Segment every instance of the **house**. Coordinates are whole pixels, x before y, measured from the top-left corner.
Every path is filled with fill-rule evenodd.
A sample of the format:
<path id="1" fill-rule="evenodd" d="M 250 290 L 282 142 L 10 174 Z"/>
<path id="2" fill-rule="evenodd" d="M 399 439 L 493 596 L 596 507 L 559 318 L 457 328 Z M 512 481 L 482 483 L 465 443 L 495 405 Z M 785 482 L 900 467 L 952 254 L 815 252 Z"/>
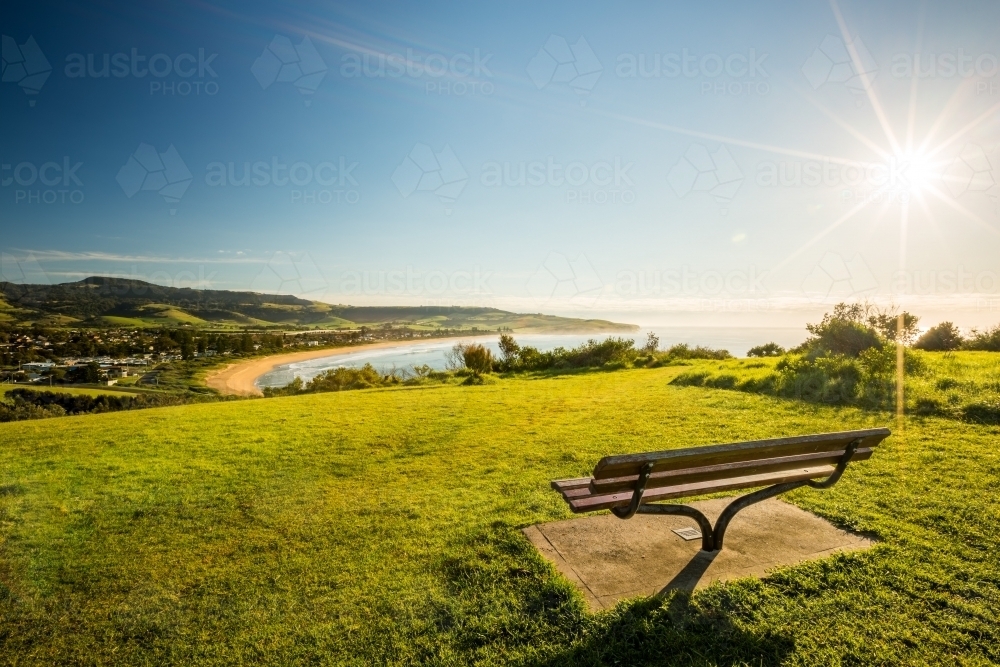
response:
<path id="1" fill-rule="evenodd" d="M 40 372 L 53 369 L 55 365 L 53 362 L 29 362 L 21 365 L 21 368 L 26 371 L 33 372 Z"/>

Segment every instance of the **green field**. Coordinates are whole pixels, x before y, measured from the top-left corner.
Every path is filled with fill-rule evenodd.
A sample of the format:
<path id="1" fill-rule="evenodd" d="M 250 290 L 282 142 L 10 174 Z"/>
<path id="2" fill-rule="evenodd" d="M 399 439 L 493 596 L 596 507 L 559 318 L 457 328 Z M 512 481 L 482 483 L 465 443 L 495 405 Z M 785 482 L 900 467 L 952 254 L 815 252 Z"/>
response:
<path id="1" fill-rule="evenodd" d="M 786 498 L 845 527 L 876 533 L 882 541 L 875 549 L 781 570 L 765 580 L 747 579 L 688 594 L 623 602 L 615 610 L 590 615 L 576 591 L 537 555 L 518 530 L 526 525 L 569 517 L 563 501 L 547 487 L 550 479 L 583 475 L 604 454 L 894 424 L 890 415 L 796 402 L 752 394 L 668 384 L 684 367 L 513 378 L 473 387 L 447 385 L 334 393 L 0 424 L 0 662 L 8 664 L 336 664 L 727 665 L 816 664 L 983 665 L 1000 663 L 1000 467 L 999 428 L 918 416 L 829 491 L 796 490 Z"/>

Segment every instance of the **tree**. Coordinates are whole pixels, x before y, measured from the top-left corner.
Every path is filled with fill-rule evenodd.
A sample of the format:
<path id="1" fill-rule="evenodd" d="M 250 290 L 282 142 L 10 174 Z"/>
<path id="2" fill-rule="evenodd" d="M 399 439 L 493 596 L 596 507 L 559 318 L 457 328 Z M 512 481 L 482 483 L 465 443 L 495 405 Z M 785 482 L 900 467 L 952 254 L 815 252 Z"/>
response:
<path id="1" fill-rule="evenodd" d="M 465 366 L 471 370 L 476 378 L 477 377 L 492 370 L 492 354 L 490 350 L 479 344 L 474 343 L 466 346 L 463 353 L 463 359 Z"/>
<path id="2" fill-rule="evenodd" d="M 836 305 L 832 314 L 827 312 L 819 324 L 807 324 L 807 330 L 814 336 L 804 344 L 813 353 L 829 353 L 857 357 L 866 350 L 882 346 L 887 340 L 906 344 L 916 335 L 918 318 L 906 312 L 898 313 L 895 308 L 881 309 L 867 302 L 853 304 L 841 303 Z"/>
<path id="3" fill-rule="evenodd" d="M 79 366 L 75 366 L 68 372 L 73 382 L 80 383 L 95 384 L 100 381 L 100 367 L 95 363 L 92 362 L 85 365 Z"/>
<path id="4" fill-rule="evenodd" d="M 965 343 L 965 347 L 970 350 L 993 351 L 1000 351 L 1000 325 L 997 326 L 984 332 L 980 332 L 974 329 L 972 331 L 969 338 Z"/>
<path id="5" fill-rule="evenodd" d="M 658 336 L 653 332 L 651 331 L 647 333 L 647 337 L 645 345 L 641 348 L 641 352 L 649 354 L 655 353 L 659 348 L 660 341 Z"/>
<path id="6" fill-rule="evenodd" d="M 934 327 L 932 327 L 919 338 L 914 344 L 914 348 L 931 351 L 949 351 L 957 349 L 961 347 L 964 341 L 957 327 L 951 322 L 945 321 Z"/>
<path id="7" fill-rule="evenodd" d="M 501 333 L 499 340 L 499 346 L 502 357 L 502 361 L 505 368 L 511 368 L 517 365 L 520 350 L 520 346 L 510 334 L 506 333 Z"/>
<path id="8" fill-rule="evenodd" d="M 876 311 L 868 316 L 868 324 L 887 340 L 907 344 L 915 337 L 918 332 L 917 325 L 919 318 L 905 311 L 897 314 L 894 309 L 886 311 Z M 902 318 L 902 328 L 900 328 L 900 318 Z"/>
<path id="9" fill-rule="evenodd" d="M 786 351 L 784 348 L 773 342 L 770 342 L 763 345 L 752 347 L 747 353 L 748 357 L 776 357 L 784 355 Z"/>

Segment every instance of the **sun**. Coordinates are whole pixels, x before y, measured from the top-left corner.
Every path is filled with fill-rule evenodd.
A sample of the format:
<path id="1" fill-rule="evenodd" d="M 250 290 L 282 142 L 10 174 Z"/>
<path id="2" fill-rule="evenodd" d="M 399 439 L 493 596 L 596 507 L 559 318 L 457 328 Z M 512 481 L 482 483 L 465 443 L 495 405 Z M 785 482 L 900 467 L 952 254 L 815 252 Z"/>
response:
<path id="1" fill-rule="evenodd" d="M 914 195 L 922 194 L 929 191 L 937 181 L 941 180 L 941 172 L 945 165 L 935 159 L 926 152 L 906 152 L 902 151 L 895 154 L 890 161 L 890 172 L 896 176 L 898 188 Z"/>

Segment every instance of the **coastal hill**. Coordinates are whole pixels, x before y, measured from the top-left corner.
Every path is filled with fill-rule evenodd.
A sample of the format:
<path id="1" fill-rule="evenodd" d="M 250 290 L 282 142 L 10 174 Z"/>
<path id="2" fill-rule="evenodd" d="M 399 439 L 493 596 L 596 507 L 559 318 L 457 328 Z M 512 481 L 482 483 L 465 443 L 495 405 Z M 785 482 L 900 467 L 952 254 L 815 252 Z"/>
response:
<path id="1" fill-rule="evenodd" d="M 522 333 L 624 333 L 638 330 L 638 326 L 597 319 L 569 318 L 539 314 L 519 314 L 493 308 L 424 306 L 414 307 L 333 305 L 292 296 L 235 291 L 164 287 L 143 281 L 95 276 L 80 281 L 50 285 L 0 283 L 0 323 L 71 327 L 109 326 L 138 327 L 190 326 L 204 328 L 297 328 L 348 329 L 361 327 L 404 326 L 419 330 L 458 329 L 496 330 L 502 328 Z"/>

